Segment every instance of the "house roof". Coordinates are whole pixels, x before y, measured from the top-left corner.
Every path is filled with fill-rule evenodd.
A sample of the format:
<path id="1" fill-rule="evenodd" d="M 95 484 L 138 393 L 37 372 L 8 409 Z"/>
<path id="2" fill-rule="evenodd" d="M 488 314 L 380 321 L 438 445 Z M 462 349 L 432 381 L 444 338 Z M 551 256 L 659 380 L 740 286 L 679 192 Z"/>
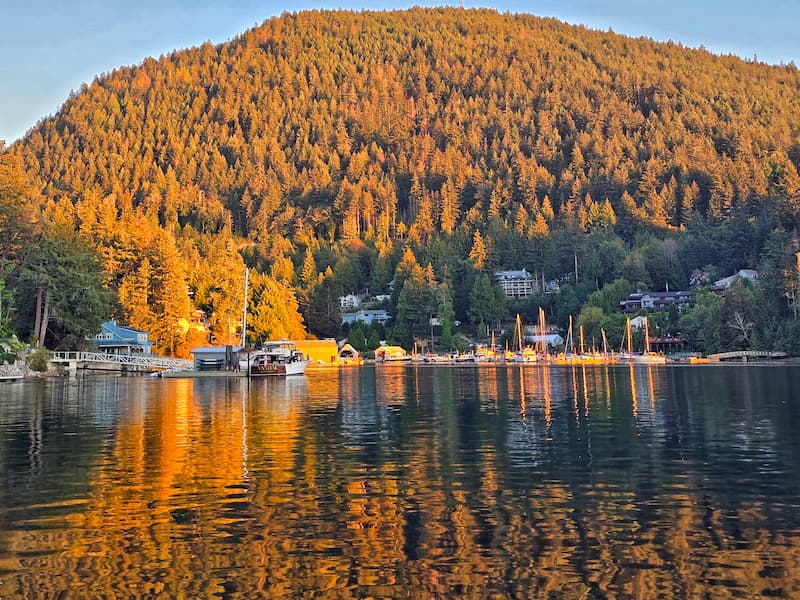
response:
<path id="1" fill-rule="evenodd" d="M 736 279 L 741 278 L 751 280 L 758 279 L 758 271 L 750 269 L 741 269 L 735 274 L 719 280 L 714 283 L 714 288 L 727 288 L 731 287 Z"/>
<path id="2" fill-rule="evenodd" d="M 214 353 L 226 352 L 227 346 L 210 346 L 206 347 L 200 347 L 190 350 L 190 354 L 210 354 Z M 232 346 L 231 348 L 232 352 L 239 352 L 243 350 L 243 346 Z"/>
<path id="3" fill-rule="evenodd" d="M 524 269 L 523 270 L 519 270 L 499 271 L 495 272 L 496 277 L 501 280 L 512 279 L 531 279 L 534 277 Z"/>
<path id="4" fill-rule="evenodd" d="M 113 320 L 102 323 L 102 328 L 104 328 L 120 337 L 125 337 L 125 334 L 131 334 L 148 333 L 146 331 L 127 326 L 119 325 Z"/>

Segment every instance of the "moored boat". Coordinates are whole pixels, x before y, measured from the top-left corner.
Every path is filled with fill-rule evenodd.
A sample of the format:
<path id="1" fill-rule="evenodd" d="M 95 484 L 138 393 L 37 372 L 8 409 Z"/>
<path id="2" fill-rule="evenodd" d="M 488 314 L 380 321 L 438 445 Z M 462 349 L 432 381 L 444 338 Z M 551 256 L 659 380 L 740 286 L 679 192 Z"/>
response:
<path id="1" fill-rule="evenodd" d="M 618 356 L 618 361 L 639 364 L 665 364 L 667 360 L 665 355 L 656 353 L 650 351 L 649 330 L 648 318 L 644 317 L 645 341 L 645 348 L 643 353 L 639 354 L 632 352 L 632 343 L 631 320 L 627 319 L 625 335 L 627 339 L 627 352 L 621 352 Z"/>
<path id="2" fill-rule="evenodd" d="M 310 361 L 298 350 L 293 342 L 287 341 L 271 341 L 265 343 L 263 348 L 250 354 L 249 361 L 249 373 L 250 377 L 267 376 L 278 376 L 303 375 Z"/>
<path id="3" fill-rule="evenodd" d="M 514 341 L 515 350 L 510 358 L 510 362 L 520 364 L 537 363 L 538 354 L 535 349 L 525 346 L 524 337 L 524 333 L 520 314 L 516 314 Z"/>
<path id="4" fill-rule="evenodd" d="M 403 363 L 410 362 L 413 358 L 402 347 L 396 346 L 390 346 L 381 346 L 375 351 L 376 363 Z"/>

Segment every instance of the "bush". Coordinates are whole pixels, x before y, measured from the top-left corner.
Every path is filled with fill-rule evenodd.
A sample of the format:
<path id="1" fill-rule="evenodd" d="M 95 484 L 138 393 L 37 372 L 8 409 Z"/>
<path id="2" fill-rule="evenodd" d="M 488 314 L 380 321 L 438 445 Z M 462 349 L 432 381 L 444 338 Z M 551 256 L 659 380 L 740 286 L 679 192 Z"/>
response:
<path id="1" fill-rule="evenodd" d="M 49 368 L 49 362 L 52 357 L 52 353 L 45 348 L 40 348 L 33 352 L 28 359 L 28 365 L 31 370 L 39 372 L 46 372 Z"/>

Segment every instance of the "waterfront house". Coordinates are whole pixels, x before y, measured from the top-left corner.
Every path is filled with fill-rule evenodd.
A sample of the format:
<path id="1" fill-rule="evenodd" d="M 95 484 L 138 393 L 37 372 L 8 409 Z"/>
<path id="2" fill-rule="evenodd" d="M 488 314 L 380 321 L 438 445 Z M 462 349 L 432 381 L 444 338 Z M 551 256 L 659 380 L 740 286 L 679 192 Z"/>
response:
<path id="1" fill-rule="evenodd" d="M 149 340 L 149 333 L 138 329 L 117 324 L 114 319 L 101 324 L 101 332 L 93 338 L 100 352 L 118 355 L 129 355 L 134 354 L 148 356 L 152 354 L 153 343 Z"/>

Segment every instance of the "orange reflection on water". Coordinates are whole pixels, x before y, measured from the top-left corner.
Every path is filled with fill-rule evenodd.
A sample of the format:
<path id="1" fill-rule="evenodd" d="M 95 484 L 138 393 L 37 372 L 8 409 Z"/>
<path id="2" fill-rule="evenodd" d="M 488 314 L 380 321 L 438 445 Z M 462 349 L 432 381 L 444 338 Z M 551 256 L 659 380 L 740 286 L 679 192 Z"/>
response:
<path id="1" fill-rule="evenodd" d="M 85 498 L 41 503 L 24 521 L 15 514 L 3 515 L 18 529 L 6 532 L 1 595 L 5 597 L 210 597 L 442 597 L 454 594 L 467 597 L 747 597 L 800 595 L 800 544 L 796 529 L 769 527 L 777 506 L 764 502 L 724 506 L 697 473 L 659 474 L 646 482 L 630 482 L 633 475 L 598 466 L 591 478 L 558 469 L 504 464 L 506 448 L 494 441 L 507 431 L 483 428 L 493 418 L 498 429 L 526 419 L 527 431 L 538 422 L 567 438 L 563 423 L 574 419 L 569 409 L 600 420 L 604 400 L 613 395 L 609 377 L 618 377 L 621 390 L 616 398 L 630 419 L 625 379 L 629 379 L 636 418 L 655 422 L 656 397 L 665 388 L 663 367 L 625 372 L 589 367 L 577 370 L 537 366 L 462 373 L 451 370 L 362 370 L 294 379 L 209 383 L 175 380 L 157 384 L 144 399 L 120 398 L 119 416 L 88 476 L 90 489 Z M 486 407 L 468 394 L 473 387 L 496 401 Z M 476 429 L 467 431 L 461 419 L 471 410 Z M 345 410 L 355 423 L 351 431 L 344 426 Z"/>

